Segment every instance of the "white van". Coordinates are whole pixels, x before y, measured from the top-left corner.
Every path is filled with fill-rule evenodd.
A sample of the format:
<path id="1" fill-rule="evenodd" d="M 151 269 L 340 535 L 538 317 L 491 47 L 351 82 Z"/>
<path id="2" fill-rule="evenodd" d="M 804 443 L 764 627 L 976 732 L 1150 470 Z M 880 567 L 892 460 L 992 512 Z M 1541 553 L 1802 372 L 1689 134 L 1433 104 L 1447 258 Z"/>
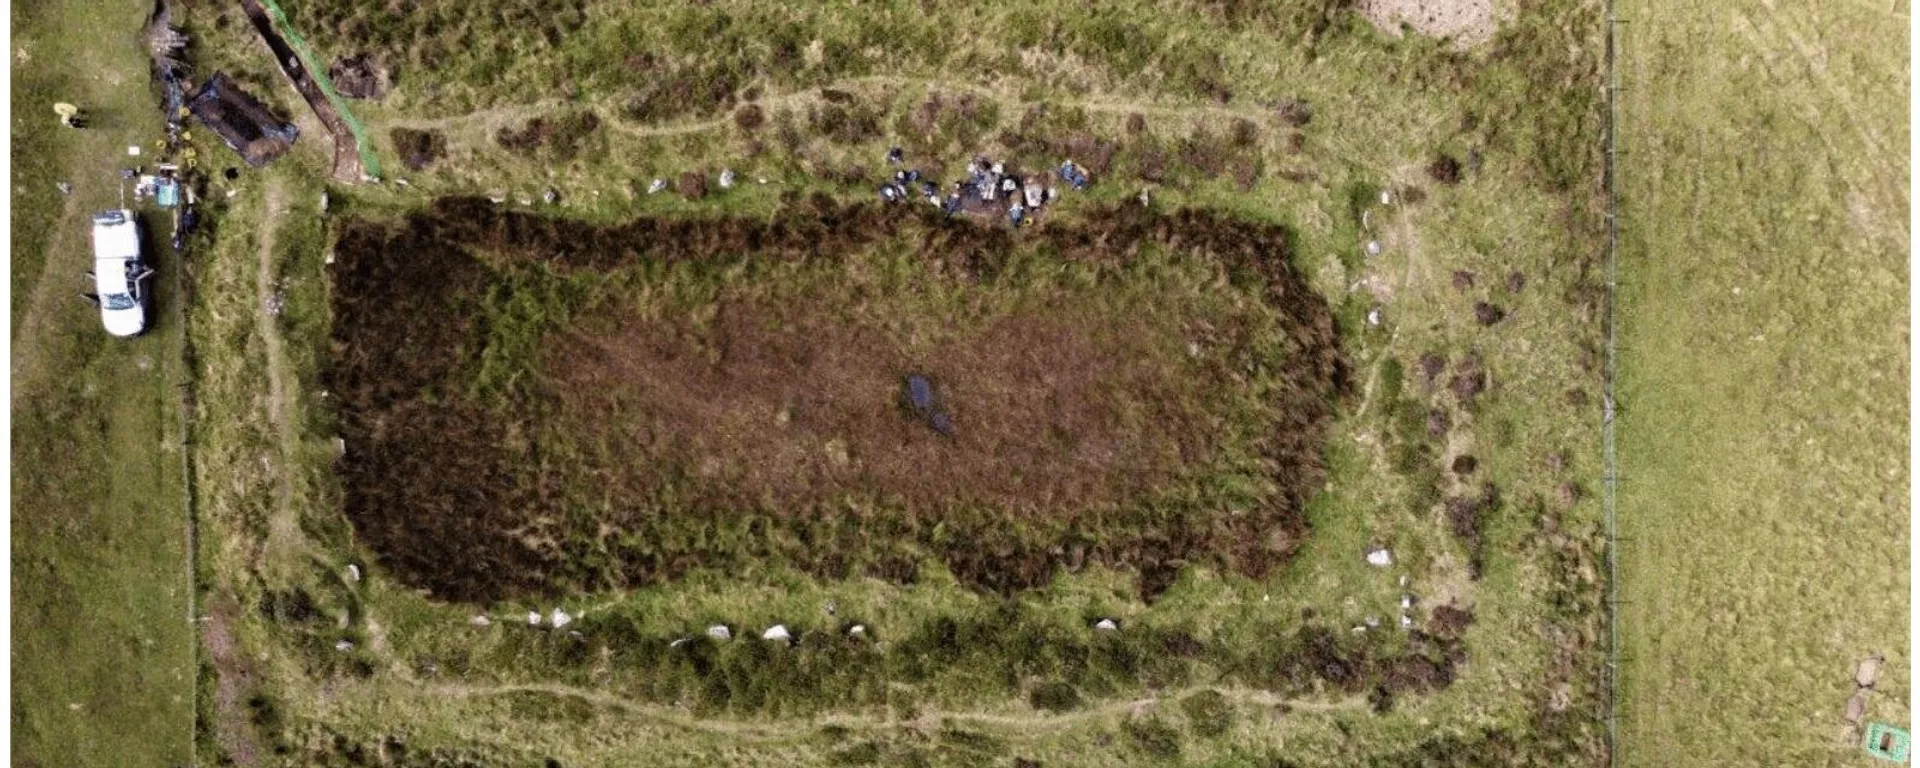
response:
<path id="1" fill-rule="evenodd" d="M 94 297 L 101 311 L 103 324 L 109 334 L 122 337 L 134 336 L 146 331 L 151 303 L 149 284 L 154 273 L 142 262 L 138 224 L 131 210 L 121 209 L 96 214 L 93 218 L 92 237 L 95 260 L 93 275 L 97 293 Z"/>

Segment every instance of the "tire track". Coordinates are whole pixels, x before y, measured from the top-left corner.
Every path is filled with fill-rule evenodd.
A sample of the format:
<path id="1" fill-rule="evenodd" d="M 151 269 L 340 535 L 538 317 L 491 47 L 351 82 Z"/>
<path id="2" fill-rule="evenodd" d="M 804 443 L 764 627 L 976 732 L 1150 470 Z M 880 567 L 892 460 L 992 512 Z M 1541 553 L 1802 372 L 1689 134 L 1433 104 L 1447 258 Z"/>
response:
<path id="1" fill-rule="evenodd" d="M 44 377 L 40 362 L 41 343 L 26 343 L 45 336 L 44 326 L 54 311 L 55 297 L 66 292 L 55 288 L 58 272 L 73 266 L 59 258 L 59 254 L 79 250 L 72 247 L 72 233 L 79 230 L 74 224 L 78 205 L 76 196 L 70 193 L 66 198 L 53 235 L 50 239 L 40 273 L 33 285 L 26 310 L 18 327 L 14 329 L 13 357 L 10 370 L 14 386 L 11 402 L 16 404 L 22 401 L 22 395 L 34 391 Z"/>

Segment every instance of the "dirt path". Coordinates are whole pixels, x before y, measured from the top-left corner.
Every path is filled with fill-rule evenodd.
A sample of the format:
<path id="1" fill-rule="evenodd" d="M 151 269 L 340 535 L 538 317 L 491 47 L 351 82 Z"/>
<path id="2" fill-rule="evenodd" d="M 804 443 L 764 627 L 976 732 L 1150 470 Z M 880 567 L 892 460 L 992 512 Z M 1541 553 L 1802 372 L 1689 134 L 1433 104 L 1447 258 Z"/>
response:
<path id="1" fill-rule="evenodd" d="M 764 96 L 752 102 L 768 110 L 825 103 L 819 93 L 824 89 L 871 93 L 878 90 L 927 87 L 945 93 L 967 93 L 997 101 L 1010 114 L 1036 102 L 1023 99 L 1017 94 L 984 85 L 901 76 L 867 76 L 840 80 L 826 86 Z M 457 132 L 485 140 L 495 132 L 564 108 L 569 101 L 549 99 L 531 103 L 491 107 L 460 115 L 426 119 L 395 120 L 386 124 L 392 128 Z M 1205 104 L 1162 106 L 1107 95 L 1081 99 L 1048 99 L 1043 103 L 1109 114 L 1140 114 L 1157 117 L 1181 119 L 1216 118 L 1244 118 L 1259 121 L 1272 113 L 1259 106 L 1228 106 Z M 708 119 L 651 125 L 638 124 L 615 117 L 605 122 L 614 130 L 625 135 L 644 138 L 682 135 L 720 129 L 731 122 L 730 114 Z M 617 111 L 604 104 L 579 104 L 605 114 L 618 115 Z"/>
<path id="2" fill-rule="evenodd" d="M 268 532 L 257 556 L 271 561 L 271 552 L 282 547 L 299 546 L 299 531 L 290 504 L 293 490 L 289 473 L 297 447 L 297 433 L 288 411 L 289 399 L 286 364 L 277 313 L 271 310 L 277 282 L 275 251 L 277 227 L 288 208 L 283 179 L 268 173 L 262 195 L 255 288 L 256 328 L 265 348 L 266 388 L 266 417 L 275 436 L 280 466 L 275 508 L 269 517 Z M 240 768 L 261 765 L 266 753 L 252 719 L 248 701 L 253 684 L 253 666 L 239 645 L 233 629 L 240 609 L 228 600 L 210 603 L 201 622 L 201 636 L 216 677 L 213 695 L 212 728 L 221 750 Z"/>
<path id="3" fill-rule="evenodd" d="M 213 727 L 215 738 L 223 753 L 239 768 L 250 768 L 261 764 L 262 747 L 251 727 L 244 696 L 251 680 L 247 662 L 241 653 L 232 629 L 231 607 L 217 606 L 212 608 L 202 625 L 202 638 L 207 648 L 209 660 L 216 672 Z"/>
<path id="4" fill-rule="evenodd" d="M 297 459 L 298 437 L 295 422 L 289 415 L 290 396 L 288 391 L 284 345 L 278 322 L 278 305 L 275 257 L 275 237 L 279 220 L 287 211 L 284 186 L 280 177 L 269 174 L 265 187 L 255 286 L 257 328 L 264 345 L 267 380 L 267 418 L 276 435 L 280 465 L 276 509 L 270 517 L 264 551 L 269 552 L 296 545 L 299 535 L 297 519 L 291 507 L 293 490 L 290 472 Z"/>
<path id="5" fill-rule="evenodd" d="M 264 193 L 264 211 L 258 251 L 258 269 L 256 275 L 256 290 L 259 297 L 258 327 L 266 348 L 269 397 L 269 418 L 279 434 L 283 452 L 291 448 L 292 436 L 284 415 L 285 401 L 283 344 L 275 318 L 278 314 L 269 305 L 274 302 L 274 249 L 278 218 L 285 214 L 285 197 L 281 179 L 276 176 L 269 176 Z"/>
<path id="6" fill-rule="evenodd" d="M 881 720 L 855 715 L 828 715 L 790 723 L 734 721 L 694 717 L 677 708 L 649 704 L 589 689 L 557 684 L 514 684 L 490 686 L 451 684 L 425 688 L 426 695 L 450 698 L 468 698 L 519 693 L 536 693 L 570 698 L 604 708 L 618 710 L 673 727 L 758 741 L 776 741 L 807 736 L 828 725 L 863 730 L 879 727 L 905 727 L 930 731 L 952 722 L 1009 730 L 1022 735 L 1065 728 L 1085 722 L 1143 710 L 1204 690 L 1209 686 L 1195 686 L 1159 696 L 1117 701 L 1061 714 L 1038 713 L 1022 714 L 925 710 L 915 719 L 903 721 Z M 1321 712 L 1362 710 L 1369 705 L 1360 698 L 1332 701 L 1291 700 L 1266 691 L 1230 688 L 1213 688 L 1237 705 L 1270 709 L 1285 704 L 1294 709 Z"/>

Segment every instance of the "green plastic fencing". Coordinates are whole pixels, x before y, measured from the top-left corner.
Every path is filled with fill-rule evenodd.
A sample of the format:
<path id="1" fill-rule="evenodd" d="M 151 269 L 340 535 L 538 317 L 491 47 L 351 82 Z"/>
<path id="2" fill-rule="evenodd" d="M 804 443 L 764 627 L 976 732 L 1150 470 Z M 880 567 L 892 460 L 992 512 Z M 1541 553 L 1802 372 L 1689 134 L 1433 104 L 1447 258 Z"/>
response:
<path id="1" fill-rule="evenodd" d="M 362 162 L 364 173 L 378 179 L 381 175 L 379 165 L 364 127 L 351 112 L 345 103 L 346 99 L 335 90 L 319 61 L 305 42 L 292 27 L 285 13 L 274 0 L 261 0 L 262 5 L 269 11 L 280 31 L 301 58 L 309 74 L 319 86 L 340 117 L 347 125 L 354 138 Z"/>
<path id="2" fill-rule="evenodd" d="M 1910 736 L 1907 731 L 1884 723 L 1871 723 L 1867 731 L 1864 747 L 1868 754 L 1883 760 L 1903 764 L 1908 760 L 1910 748 Z"/>

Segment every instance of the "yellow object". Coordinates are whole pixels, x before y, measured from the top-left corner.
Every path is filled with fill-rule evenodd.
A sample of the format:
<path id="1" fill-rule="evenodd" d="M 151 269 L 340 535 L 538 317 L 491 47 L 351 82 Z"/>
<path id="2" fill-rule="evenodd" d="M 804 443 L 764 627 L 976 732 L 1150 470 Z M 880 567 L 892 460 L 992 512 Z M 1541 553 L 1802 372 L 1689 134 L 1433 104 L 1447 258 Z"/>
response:
<path id="1" fill-rule="evenodd" d="M 55 113 L 64 119 L 69 119 L 77 116 L 79 111 L 78 107 L 72 104 L 63 102 L 56 102 L 53 106 Z"/>

